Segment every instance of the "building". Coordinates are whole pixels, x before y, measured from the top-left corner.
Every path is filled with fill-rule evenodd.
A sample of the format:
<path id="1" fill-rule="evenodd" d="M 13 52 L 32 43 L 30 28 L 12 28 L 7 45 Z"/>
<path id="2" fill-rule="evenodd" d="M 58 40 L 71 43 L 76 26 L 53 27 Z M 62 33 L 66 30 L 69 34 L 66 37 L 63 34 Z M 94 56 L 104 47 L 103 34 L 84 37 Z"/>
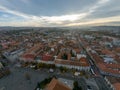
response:
<path id="1" fill-rule="evenodd" d="M 3 54 L 6 58 L 12 62 L 13 62 L 19 59 L 19 55 L 20 56 L 24 53 L 24 49 L 19 49 L 17 50 L 16 50 L 8 52 L 3 53 Z"/>
<path id="2" fill-rule="evenodd" d="M 98 63 L 98 66 L 100 70 L 101 74 L 111 76 L 120 77 L 120 71 L 119 68 L 120 70 L 120 65 L 116 64 L 108 64 L 102 63 Z"/>
<path id="3" fill-rule="evenodd" d="M 50 83 L 49 83 L 45 89 L 46 90 L 73 90 L 71 88 L 57 80 L 58 79 L 53 78 Z"/>
<path id="4" fill-rule="evenodd" d="M 42 56 L 42 60 L 45 61 L 50 61 L 54 58 L 52 56 L 48 54 L 45 54 Z"/>
<path id="5" fill-rule="evenodd" d="M 62 66 L 66 67 L 70 69 L 74 68 L 75 69 L 82 71 L 82 70 L 85 71 L 89 71 L 90 70 L 90 66 L 86 58 L 85 57 L 81 57 L 80 60 L 76 60 L 72 61 L 73 60 L 68 60 L 56 59 L 55 61 L 55 65 L 59 67 Z"/>
<path id="6" fill-rule="evenodd" d="M 33 54 L 28 54 L 30 53 L 26 54 L 25 54 L 21 57 L 20 58 L 21 61 L 29 62 L 34 61 L 35 57 L 35 55 Z"/>
<path id="7" fill-rule="evenodd" d="M 120 90 L 120 83 L 116 83 L 112 85 L 114 86 L 114 90 Z"/>

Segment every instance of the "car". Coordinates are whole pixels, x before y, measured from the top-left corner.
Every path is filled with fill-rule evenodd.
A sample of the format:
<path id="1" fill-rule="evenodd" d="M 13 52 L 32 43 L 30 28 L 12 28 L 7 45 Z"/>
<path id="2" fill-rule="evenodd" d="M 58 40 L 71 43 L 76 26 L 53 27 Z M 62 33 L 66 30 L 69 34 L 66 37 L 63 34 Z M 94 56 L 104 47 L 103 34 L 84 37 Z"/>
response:
<path id="1" fill-rule="evenodd" d="M 55 72 L 54 71 L 54 70 L 50 68 L 49 71 L 51 73 Z"/>

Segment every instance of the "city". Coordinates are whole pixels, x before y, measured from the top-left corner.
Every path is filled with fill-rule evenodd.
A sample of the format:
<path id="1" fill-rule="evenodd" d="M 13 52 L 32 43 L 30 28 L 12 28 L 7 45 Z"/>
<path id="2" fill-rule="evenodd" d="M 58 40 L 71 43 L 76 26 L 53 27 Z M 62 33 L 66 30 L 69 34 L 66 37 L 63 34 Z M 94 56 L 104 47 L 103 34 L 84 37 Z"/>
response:
<path id="1" fill-rule="evenodd" d="M 59 84 L 60 84 L 61 90 L 115 90 L 119 90 L 120 80 L 120 36 L 120 31 L 118 30 L 109 32 L 108 30 L 104 31 L 94 30 L 87 30 L 85 31 L 81 29 L 74 30 L 69 30 L 67 29 L 65 30 L 61 28 L 51 28 L 48 31 L 49 28 L 39 28 L 39 30 L 29 29 L 31 30 L 22 29 L 24 30 L 1 30 L 0 37 L 1 38 L 0 43 L 1 58 L 0 61 L 0 86 L 1 90 L 16 90 L 14 89 L 21 90 L 19 89 L 26 90 L 41 90 L 41 88 L 45 88 L 44 83 L 43 85 L 39 83 L 43 81 L 41 80 L 46 80 L 46 78 L 48 79 L 50 84 L 46 87 L 47 90 L 58 90 L 57 88 Z M 76 84 L 74 83 L 77 83 L 79 89 L 74 89 Z M 55 88 L 57 89 L 49 89 L 51 88 Z"/>
<path id="2" fill-rule="evenodd" d="M 0 90 L 120 90 L 120 0 L 0 0 Z"/>

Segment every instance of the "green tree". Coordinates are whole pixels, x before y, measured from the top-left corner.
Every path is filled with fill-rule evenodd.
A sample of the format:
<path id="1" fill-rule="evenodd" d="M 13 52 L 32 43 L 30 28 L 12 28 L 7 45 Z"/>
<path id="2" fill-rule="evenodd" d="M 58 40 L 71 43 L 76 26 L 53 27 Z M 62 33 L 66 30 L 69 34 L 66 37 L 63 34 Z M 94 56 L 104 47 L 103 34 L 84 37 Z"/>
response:
<path id="1" fill-rule="evenodd" d="M 68 57 L 65 53 L 62 57 L 62 59 L 67 60 L 68 58 Z"/>
<path id="2" fill-rule="evenodd" d="M 74 84 L 74 86 L 73 90 L 81 90 L 83 89 L 79 86 L 78 81 L 74 81 L 73 86 Z"/>

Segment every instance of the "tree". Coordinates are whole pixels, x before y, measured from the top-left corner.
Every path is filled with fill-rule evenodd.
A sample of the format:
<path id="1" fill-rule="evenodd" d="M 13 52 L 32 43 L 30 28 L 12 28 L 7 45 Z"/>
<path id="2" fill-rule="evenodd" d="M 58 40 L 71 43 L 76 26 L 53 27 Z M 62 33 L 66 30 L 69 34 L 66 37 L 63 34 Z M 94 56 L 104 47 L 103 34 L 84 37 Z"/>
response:
<path id="1" fill-rule="evenodd" d="M 53 79 L 50 77 L 45 79 L 41 82 L 39 83 L 38 83 L 37 87 L 41 89 L 45 88 L 45 86 L 49 83 L 51 83 L 49 82 Z"/>
<path id="2" fill-rule="evenodd" d="M 68 68 L 62 66 L 59 68 L 61 72 L 67 72 Z"/>
<path id="3" fill-rule="evenodd" d="M 73 85 L 75 86 L 73 87 L 78 87 L 78 82 L 76 81 L 74 81 Z"/>
<path id="4" fill-rule="evenodd" d="M 78 81 L 74 81 L 73 86 L 74 84 L 74 86 L 73 90 L 82 90 L 82 88 L 78 85 Z"/>
<path id="5" fill-rule="evenodd" d="M 68 58 L 68 57 L 65 53 L 62 57 L 62 59 L 67 60 Z"/>

